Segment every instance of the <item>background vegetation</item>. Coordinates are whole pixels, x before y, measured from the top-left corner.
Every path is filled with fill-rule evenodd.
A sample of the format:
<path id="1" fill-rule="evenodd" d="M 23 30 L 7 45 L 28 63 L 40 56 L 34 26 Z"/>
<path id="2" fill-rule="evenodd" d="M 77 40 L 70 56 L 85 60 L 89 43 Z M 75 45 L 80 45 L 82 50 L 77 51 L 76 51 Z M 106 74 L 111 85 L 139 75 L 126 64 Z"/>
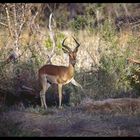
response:
<path id="1" fill-rule="evenodd" d="M 37 73 L 39 68 L 44 64 L 52 62 L 52 64 L 63 65 L 67 65 L 68 61 L 67 56 L 64 55 L 61 48 L 61 44 L 64 38 L 68 37 L 66 42 L 72 49 L 75 45 L 72 36 L 75 36 L 78 41 L 81 45 L 77 55 L 77 62 L 75 68 L 75 78 L 83 87 L 85 92 L 84 93 L 79 89 L 69 84 L 64 87 L 64 94 L 70 95 L 70 100 L 68 103 L 72 106 L 78 105 L 87 98 L 94 100 L 101 100 L 109 98 L 130 97 L 140 97 L 140 46 L 139 48 L 140 40 L 140 18 L 139 14 L 140 10 L 140 4 L 114 3 L 109 4 L 99 3 L 45 3 L 41 4 L 9 3 L 5 4 L 0 4 L 0 84 L 0 103 L 1 113 L 5 109 L 4 105 L 13 104 L 21 107 L 23 103 L 30 105 L 38 104 L 36 100 L 39 96 L 40 87 L 38 81 Z M 53 13 L 51 23 L 50 20 L 50 13 Z M 51 88 L 49 92 L 54 92 Z M 12 130 L 11 135 L 14 134 Z"/>

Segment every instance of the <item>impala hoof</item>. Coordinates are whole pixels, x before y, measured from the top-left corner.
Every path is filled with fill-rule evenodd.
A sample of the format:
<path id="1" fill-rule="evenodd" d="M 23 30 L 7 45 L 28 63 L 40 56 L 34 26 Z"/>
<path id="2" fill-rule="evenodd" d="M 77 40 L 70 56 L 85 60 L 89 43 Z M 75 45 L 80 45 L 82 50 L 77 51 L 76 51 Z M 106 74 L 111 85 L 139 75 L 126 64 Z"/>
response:
<path id="1" fill-rule="evenodd" d="M 59 106 L 59 109 L 62 109 L 62 106 Z"/>
<path id="2" fill-rule="evenodd" d="M 42 109 L 46 109 L 47 111 L 47 106 L 41 106 Z"/>

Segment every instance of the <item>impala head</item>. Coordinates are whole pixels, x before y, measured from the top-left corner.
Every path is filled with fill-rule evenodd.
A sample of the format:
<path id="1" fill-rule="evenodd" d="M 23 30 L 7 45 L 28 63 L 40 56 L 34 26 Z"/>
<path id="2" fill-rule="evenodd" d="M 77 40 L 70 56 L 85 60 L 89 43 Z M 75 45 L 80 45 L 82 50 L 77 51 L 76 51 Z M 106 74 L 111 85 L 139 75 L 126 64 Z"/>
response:
<path id="1" fill-rule="evenodd" d="M 72 51 L 69 47 L 64 44 L 64 43 L 67 38 L 64 39 L 62 43 L 63 49 L 62 47 L 63 52 L 68 54 L 69 56 L 69 60 L 70 64 L 72 64 L 74 66 L 76 62 L 76 57 L 78 49 L 80 45 L 74 37 L 73 38 L 75 41 L 76 42 L 76 46 L 74 50 Z"/>

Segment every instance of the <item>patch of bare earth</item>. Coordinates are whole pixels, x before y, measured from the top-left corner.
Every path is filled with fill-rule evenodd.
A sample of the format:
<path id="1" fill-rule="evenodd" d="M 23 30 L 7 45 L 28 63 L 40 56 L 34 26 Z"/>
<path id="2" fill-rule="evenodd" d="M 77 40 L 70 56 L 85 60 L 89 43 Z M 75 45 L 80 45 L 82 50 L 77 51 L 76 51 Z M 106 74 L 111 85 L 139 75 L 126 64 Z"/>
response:
<path id="1" fill-rule="evenodd" d="M 76 107 L 70 107 L 64 108 L 60 110 L 59 109 L 55 109 L 50 113 L 46 111 L 46 115 L 42 115 L 39 113 L 33 113 L 29 112 L 15 111 L 6 112 L 2 115 L 7 116 L 9 116 L 13 121 L 17 122 L 21 122 L 20 129 L 36 133 L 37 136 L 140 136 L 140 99 L 125 98 L 122 98 L 118 99 L 109 99 L 101 101 L 98 101 L 86 100 Z"/>

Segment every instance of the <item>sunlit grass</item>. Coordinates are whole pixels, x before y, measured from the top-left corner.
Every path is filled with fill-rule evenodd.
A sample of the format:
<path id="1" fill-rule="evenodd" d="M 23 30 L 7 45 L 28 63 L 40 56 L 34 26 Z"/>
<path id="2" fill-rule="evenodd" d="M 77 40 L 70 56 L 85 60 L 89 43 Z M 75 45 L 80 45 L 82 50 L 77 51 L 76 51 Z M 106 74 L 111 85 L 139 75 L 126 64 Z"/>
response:
<path id="1" fill-rule="evenodd" d="M 94 99 L 106 98 L 110 97 L 114 97 L 121 93 L 126 93 L 134 89 L 133 88 L 130 83 L 129 77 L 132 73 L 131 69 L 136 67 L 130 63 L 127 63 L 127 58 L 132 57 L 139 58 L 138 53 L 136 53 L 139 48 L 139 39 L 137 35 L 132 34 L 132 32 L 128 31 L 118 33 L 114 29 L 112 25 L 106 24 L 100 29 L 91 31 L 90 29 L 81 30 L 77 32 L 71 30 L 61 31 L 56 31 L 56 37 L 59 42 L 57 41 L 55 54 L 52 58 L 52 63 L 58 65 L 68 65 L 68 61 L 62 52 L 61 48 L 57 48 L 57 45 L 63 41 L 62 36 L 68 37 L 66 44 L 72 48 L 76 47 L 72 37 L 73 35 L 77 39 L 80 44 L 79 50 L 77 54 L 77 62 L 75 66 L 75 80 L 79 82 L 82 85 L 86 92 L 85 96 L 78 88 L 77 92 L 69 83 L 68 88 L 71 88 L 72 92 L 71 96 L 72 96 L 71 102 L 75 104 L 76 102 L 80 102 L 81 99 L 87 96 Z M 47 56 L 50 50 L 42 43 L 48 39 L 49 35 L 47 35 L 46 31 L 42 30 L 41 33 L 46 36 L 38 38 L 40 36 L 38 35 L 30 37 L 27 30 L 25 30 L 20 39 L 22 46 L 20 46 L 20 51 L 24 53 L 22 55 L 17 63 L 10 63 L 3 68 L 1 67 L 1 77 L 6 77 L 6 79 L 1 81 L 1 86 L 5 87 L 6 89 L 10 89 L 10 88 L 14 90 L 13 86 L 15 82 L 14 80 L 19 72 L 25 79 L 27 85 L 32 88 L 36 87 L 36 89 L 38 88 L 37 73 L 38 69 L 47 62 Z M 3 46 L 4 49 L 1 50 L 1 58 L 3 58 L 5 52 L 9 51 L 9 48 Z M 27 42 L 31 39 L 32 45 L 28 47 Z M 7 88 L 5 86 L 6 81 L 10 81 L 13 83 L 7 85 Z M 39 41 L 40 45 L 39 46 L 35 43 Z M 2 38 L 1 43 L 4 41 Z M 25 52 L 25 47 L 27 49 Z"/>

